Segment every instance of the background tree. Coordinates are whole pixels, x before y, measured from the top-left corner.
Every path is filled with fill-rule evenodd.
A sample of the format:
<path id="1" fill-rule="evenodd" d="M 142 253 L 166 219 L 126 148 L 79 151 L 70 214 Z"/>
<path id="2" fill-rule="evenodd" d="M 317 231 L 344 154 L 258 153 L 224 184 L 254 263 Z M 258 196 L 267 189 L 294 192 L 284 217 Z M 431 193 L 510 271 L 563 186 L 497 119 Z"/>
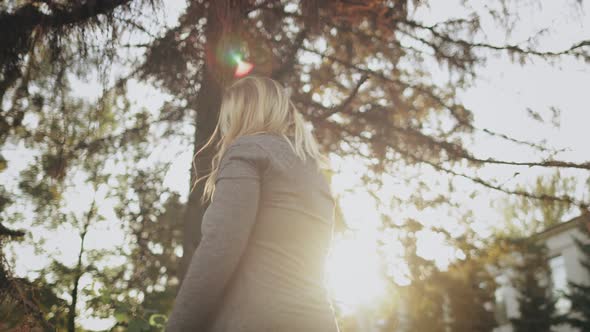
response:
<path id="1" fill-rule="evenodd" d="M 446 292 L 446 307 L 450 330 L 458 332 L 474 331 L 487 332 L 492 331 L 497 325 L 494 312 L 494 292 L 496 288 L 496 283 L 490 269 L 493 262 L 493 256 L 490 251 L 491 244 L 485 243 L 479 244 L 471 238 L 476 234 L 469 232 L 455 239 L 457 247 L 466 255 L 464 259 L 458 260 L 450 265 L 444 276 L 444 281 L 438 286 Z"/>
<path id="2" fill-rule="evenodd" d="M 402 237 L 402 241 L 404 249 L 404 259 L 408 266 L 409 270 L 408 280 L 410 278 L 410 284 L 400 289 L 400 294 L 402 298 L 403 317 L 396 319 L 403 323 L 403 329 L 409 331 L 425 331 L 442 332 L 447 330 L 447 323 L 444 316 L 444 302 L 446 291 L 440 287 L 441 273 L 432 261 L 425 259 L 417 254 L 417 242 L 416 233 L 424 228 L 417 220 L 407 220 L 404 226 L 404 230 L 410 233 Z"/>
<path id="3" fill-rule="evenodd" d="M 582 282 L 575 282 L 570 280 L 568 283 L 568 291 L 565 295 L 565 298 L 569 300 L 571 306 L 569 312 L 562 317 L 567 324 L 583 331 L 590 328 L 590 285 Z M 575 239 L 576 245 L 582 254 L 582 258 L 580 259 L 580 263 L 587 277 L 590 277 L 590 242 L 588 242 L 590 231 L 590 226 L 586 223 L 580 223 L 579 227 L 584 237 Z"/>
<path id="4" fill-rule="evenodd" d="M 551 272 L 548 264 L 547 249 L 544 244 L 534 242 L 534 235 L 544 231 L 564 221 L 565 217 L 572 212 L 572 205 L 566 202 L 559 202 L 546 199 L 535 200 L 525 197 L 507 197 L 496 206 L 504 212 L 505 223 L 496 229 L 496 237 L 503 238 L 508 241 L 509 245 L 504 255 L 511 258 L 508 263 L 504 264 L 503 269 L 511 271 L 511 285 L 518 293 L 518 302 L 520 317 L 510 319 L 515 331 L 551 331 L 553 327 L 559 325 L 563 320 L 558 314 L 556 308 L 557 299 L 551 289 L 550 280 Z M 573 193 L 580 190 L 580 185 L 575 178 L 563 176 L 558 170 L 552 174 L 537 177 L 532 185 L 523 185 L 520 189 L 532 191 L 541 196 L 552 196 L 568 193 Z"/>
<path id="5" fill-rule="evenodd" d="M 493 331 L 497 325 L 494 314 L 493 297 L 495 286 L 494 280 L 485 269 L 486 266 L 472 261 L 467 261 L 454 269 L 450 273 L 450 277 L 447 283 L 439 286 L 447 291 L 449 299 L 450 316 L 451 316 L 449 325 L 451 331 Z"/>
<path id="6" fill-rule="evenodd" d="M 538 176 L 533 185 L 520 185 L 519 190 L 536 193 L 535 195 L 546 198 L 540 199 L 532 199 L 528 197 L 518 196 L 508 197 L 498 203 L 497 208 L 504 212 L 504 217 L 505 223 L 500 227 L 498 227 L 497 232 L 506 236 L 523 237 L 532 235 L 543 231 L 563 221 L 564 217 L 572 213 L 573 207 L 569 202 L 551 200 L 550 197 L 554 197 L 560 195 L 570 195 L 578 190 L 579 185 L 577 185 L 579 180 L 572 177 L 563 176 L 559 171 L 555 171 L 554 173 L 548 176 Z"/>
<path id="7" fill-rule="evenodd" d="M 520 245 L 514 246 L 521 250 L 517 251 L 520 263 L 514 266 L 514 276 L 512 284 L 518 293 L 518 299 L 519 317 L 510 319 L 515 332 L 536 331 L 553 331 L 553 327 L 559 324 L 561 321 L 555 307 L 557 301 L 551 289 L 550 278 L 551 273 L 548 262 L 548 258 L 546 253 L 547 249 L 544 244 L 535 243 L 526 238 Z"/>

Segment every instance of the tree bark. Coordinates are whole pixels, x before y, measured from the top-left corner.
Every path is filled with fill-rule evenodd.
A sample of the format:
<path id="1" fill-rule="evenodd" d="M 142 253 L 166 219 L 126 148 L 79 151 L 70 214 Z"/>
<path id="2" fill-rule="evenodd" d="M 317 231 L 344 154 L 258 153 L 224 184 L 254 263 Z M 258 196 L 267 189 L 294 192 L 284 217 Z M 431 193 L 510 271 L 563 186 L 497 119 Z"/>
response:
<path id="1" fill-rule="evenodd" d="M 80 247 L 77 264 L 74 272 L 75 274 L 72 292 L 71 291 L 72 301 L 70 305 L 67 320 L 67 332 L 76 332 L 75 323 L 77 314 L 76 309 L 79 293 L 79 283 L 82 276 L 85 273 L 82 261 L 82 257 L 84 253 L 85 249 L 84 244 L 90 223 L 94 215 L 96 202 L 94 199 L 86 217 L 84 227 L 80 235 L 81 242 Z"/>
<path id="2" fill-rule="evenodd" d="M 195 120 L 195 129 L 193 147 L 193 155 L 204 145 L 213 133 L 217 121 L 221 99 L 221 88 L 212 69 L 214 64 L 210 62 L 212 58 L 208 56 L 205 60 L 204 70 L 198 95 L 195 100 L 193 107 L 197 110 Z M 209 203 L 201 204 L 200 199 L 203 193 L 205 181 L 200 181 L 189 195 L 183 219 L 183 256 L 180 263 L 177 276 L 181 283 L 188 267 L 190 260 L 200 241 L 202 217 Z M 206 42 L 205 49 L 211 54 L 215 54 L 215 46 L 219 39 L 221 32 L 219 21 L 215 18 L 215 6 L 210 5 L 208 9 L 206 32 Z M 195 179 L 195 172 L 199 177 L 209 172 L 214 151 L 208 149 L 196 158 L 196 162 L 191 164 L 190 189 Z"/>

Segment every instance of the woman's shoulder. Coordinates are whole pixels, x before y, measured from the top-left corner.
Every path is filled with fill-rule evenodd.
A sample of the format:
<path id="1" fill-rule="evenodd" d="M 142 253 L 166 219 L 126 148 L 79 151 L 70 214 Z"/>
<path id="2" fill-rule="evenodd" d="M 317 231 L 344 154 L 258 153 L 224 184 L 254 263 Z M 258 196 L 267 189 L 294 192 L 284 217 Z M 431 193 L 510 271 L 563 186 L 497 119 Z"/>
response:
<path id="1" fill-rule="evenodd" d="M 231 143 L 236 145 L 249 143 L 266 144 L 273 142 L 286 142 L 282 136 L 276 134 L 265 132 L 260 132 L 262 133 L 257 133 L 245 135 L 240 136 Z"/>
<path id="2" fill-rule="evenodd" d="M 265 132 L 260 133 L 243 135 L 233 140 L 228 147 L 227 154 L 227 159 L 232 159 L 238 156 L 243 158 L 256 160 L 257 162 L 268 166 L 271 164 L 275 165 L 277 169 L 289 169 L 298 165 L 298 159 L 288 141 L 283 137 L 279 135 Z"/>
<path id="3" fill-rule="evenodd" d="M 276 146 L 280 145 L 284 138 L 280 137 L 281 136 L 263 132 L 265 133 L 259 133 L 240 136 L 236 138 L 229 144 L 222 160 L 222 163 L 227 160 L 236 159 L 249 159 L 264 163 L 269 163 L 270 161 L 276 153 Z"/>
<path id="4" fill-rule="evenodd" d="M 237 150 L 242 150 L 247 149 L 253 152 L 256 152 L 260 154 L 271 154 L 278 149 L 284 149 L 285 146 L 288 146 L 288 142 L 282 137 L 278 135 L 264 132 L 262 133 L 251 134 L 247 135 L 243 135 L 233 140 L 233 141 L 228 147 L 228 149 Z"/>

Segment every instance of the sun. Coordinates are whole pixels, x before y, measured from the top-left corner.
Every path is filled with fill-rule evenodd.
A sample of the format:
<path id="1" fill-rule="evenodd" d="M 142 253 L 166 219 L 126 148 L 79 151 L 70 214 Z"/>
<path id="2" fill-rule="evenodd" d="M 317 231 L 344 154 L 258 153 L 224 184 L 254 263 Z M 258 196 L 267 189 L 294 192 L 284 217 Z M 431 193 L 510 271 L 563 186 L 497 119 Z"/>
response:
<path id="1" fill-rule="evenodd" d="M 353 312 L 381 301 L 386 292 L 386 283 L 379 271 L 379 258 L 375 248 L 375 242 L 368 236 L 356 233 L 345 236 L 339 236 L 334 239 L 331 251 L 327 258 L 326 271 L 328 290 L 335 304 L 345 311 Z"/>

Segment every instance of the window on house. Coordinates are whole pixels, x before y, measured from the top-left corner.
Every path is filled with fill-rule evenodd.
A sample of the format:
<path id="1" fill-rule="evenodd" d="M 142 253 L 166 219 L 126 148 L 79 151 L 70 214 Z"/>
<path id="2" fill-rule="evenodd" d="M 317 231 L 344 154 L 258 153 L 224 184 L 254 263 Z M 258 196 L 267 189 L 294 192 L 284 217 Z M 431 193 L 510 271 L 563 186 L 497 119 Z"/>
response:
<path id="1" fill-rule="evenodd" d="M 554 295 L 557 299 L 556 308 L 559 313 L 567 313 L 570 308 L 570 302 L 564 295 L 568 289 L 568 280 L 565 265 L 565 261 L 563 255 L 559 255 L 553 257 L 549 259 L 549 265 L 551 273 L 551 287 Z"/>

